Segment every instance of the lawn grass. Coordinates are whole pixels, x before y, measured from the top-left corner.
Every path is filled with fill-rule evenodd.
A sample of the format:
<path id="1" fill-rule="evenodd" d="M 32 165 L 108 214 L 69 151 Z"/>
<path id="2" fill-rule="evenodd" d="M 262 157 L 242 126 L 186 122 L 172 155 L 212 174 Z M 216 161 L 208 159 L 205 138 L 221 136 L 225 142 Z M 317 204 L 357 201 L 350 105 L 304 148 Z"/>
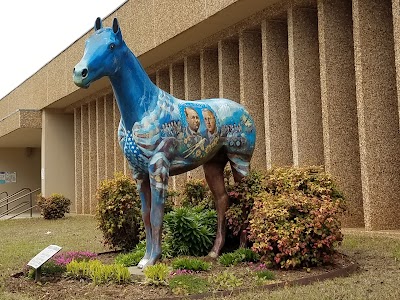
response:
<path id="1" fill-rule="evenodd" d="M 0 221 L 0 300 L 7 299 L 27 299 L 20 295 L 4 294 L 4 278 L 22 270 L 29 260 L 49 245 L 54 244 L 62 247 L 66 251 L 85 250 L 93 252 L 99 252 L 109 250 L 102 245 L 102 233 L 96 229 L 96 219 L 92 216 L 68 216 L 63 219 L 55 220 L 46 220 L 42 218 L 4 220 Z"/>
<path id="2" fill-rule="evenodd" d="M 339 278 L 321 282 L 306 286 L 289 287 L 270 292 L 266 291 L 257 291 L 245 293 L 237 296 L 225 298 L 238 300 L 247 299 L 266 299 L 270 300 L 279 299 L 289 300 L 294 299 L 324 300 L 339 299 L 359 300 L 370 299 L 400 299 L 400 234 L 392 234 L 369 232 L 358 230 L 344 230 L 345 236 L 343 244 L 338 250 L 347 255 L 359 264 L 360 268 L 358 272 L 346 278 Z M 32 299 L 20 294 L 4 293 L 3 283 L 4 279 L 12 274 L 21 270 L 31 258 L 50 244 L 60 245 L 65 251 L 80 250 L 99 252 L 109 250 L 102 245 L 102 233 L 96 229 L 96 220 L 91 216 L 69 216 L 64 219 L 52 221 L 41 219 L 24 219 L 0 221 L 0 300 L 19 300 Z"/>

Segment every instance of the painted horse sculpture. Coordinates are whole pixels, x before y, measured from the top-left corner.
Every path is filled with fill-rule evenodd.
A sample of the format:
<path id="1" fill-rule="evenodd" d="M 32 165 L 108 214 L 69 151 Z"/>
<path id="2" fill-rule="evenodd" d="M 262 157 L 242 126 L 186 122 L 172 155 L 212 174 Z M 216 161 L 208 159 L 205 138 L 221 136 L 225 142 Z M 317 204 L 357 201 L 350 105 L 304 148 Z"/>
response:
<path id="1" fill-rule="evenodd" d="M 97 18 L 94 25 L 95 32 L 87 39 L 83 57 L 73 70 L 73 80 L 78 87 L 88 88 L 91 83 L 104 76 L 109 77 L 121 115 L 118 132 L 119 144 L 128 161 L 136 182 L 142 205 L 142 215 L 145 227 L 146 239 L 146 253 L 137 266 L 141 268 L 155 263 L 161 255 L 161 237 L 164 208 L 169 176 L 180 174 L 203 165 L 206 180 L 215 199 L 217 214 L 217 235 L 209 256 L 214 258 L 218 256 L 225 241 L 226 226 L 225 213 L 228 206 L 228 196 L 225 189 L 223 174 L 225 165 L 230 162 L 234 180 L 239 181 L 248 174 L 250 161 L 254 150 L 256 134 L 253 120 L 244 107 L 237 103 L 226 99 L 214 99 L 191 101 L 184 101 L 176 98 L 154 85 L 135 56 L 124 42 L 117 19 L 113 19 L 112 28 L 103 28 L 101 19 Z"/>

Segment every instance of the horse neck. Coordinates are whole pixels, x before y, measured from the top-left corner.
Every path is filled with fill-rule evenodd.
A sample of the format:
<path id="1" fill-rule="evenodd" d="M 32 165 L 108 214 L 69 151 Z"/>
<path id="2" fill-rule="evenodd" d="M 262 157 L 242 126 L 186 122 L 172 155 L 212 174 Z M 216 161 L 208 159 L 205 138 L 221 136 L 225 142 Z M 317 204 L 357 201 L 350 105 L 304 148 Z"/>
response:
<path id="1" fill-rule="evenodd" d="M 124 54 L 126 56 L 120 61 L 123 61 L 118 70 L 110 79 L 117 102 L 121 114 L 121 118 L 126 128 L 131 129 L 134 123 L 141 120 L 147 113 L 155 108 L 157 101 L 159 89 L 152 82 L 133 53 L 127 48 Z"/>

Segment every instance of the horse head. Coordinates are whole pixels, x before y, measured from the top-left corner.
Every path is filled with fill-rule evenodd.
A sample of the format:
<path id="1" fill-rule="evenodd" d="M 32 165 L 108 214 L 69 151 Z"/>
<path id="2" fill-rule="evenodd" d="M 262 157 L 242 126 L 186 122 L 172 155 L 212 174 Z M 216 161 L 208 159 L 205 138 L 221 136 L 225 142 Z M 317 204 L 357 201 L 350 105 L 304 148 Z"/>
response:
<path id="1" fill-rule="evenodd" d="M 94 28 L 95 32 L 88 38 L 85 44 L 85 48 L 83 57 L 73 70 L 73 80 L 76 85 L 83 88 L 88 88 L 90 84 L 104 76 L 112 76 L 118 70 L 119 66 L 118 58 L 121 57 L 122 52 L 126 50 L 125 44 L 123 40 L 120 28 L 117 19 L 114 17 L 112 28 L 103 28 L 102 23 L 100 18 L 96 18 Z"/>

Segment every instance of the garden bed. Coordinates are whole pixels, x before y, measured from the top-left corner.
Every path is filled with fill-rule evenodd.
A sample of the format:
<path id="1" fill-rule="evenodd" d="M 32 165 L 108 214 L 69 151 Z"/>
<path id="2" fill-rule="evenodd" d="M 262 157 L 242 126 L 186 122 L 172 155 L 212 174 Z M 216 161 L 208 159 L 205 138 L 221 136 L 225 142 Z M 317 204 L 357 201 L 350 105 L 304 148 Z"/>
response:
<path id="1" fill-rule="evenodd" d="M 12 277 L 7 280 L 6 285 L 6 290 L 13 293 L 20 293 L 40 299 L 154 299 L 177 298 L 177 295 L 173 293 L 170 287 L 162 285 L 157 286 L 144 284 L 144 276 L 142 282 L 137 279 L 131 283 L 121 285 L 110 283 L 106 284 L 96 285 L 87 280 L 78 280 L 63 276 L 42 277 L 41 281 L 37 283 L 25 276 L 21 276 L 16 278 Z M 259 281 L 254 279 L 254 274 L 250 272 L 252 265 L 248 263 L 242 263 L 235 266 L 225 267 L 220 264 L 216 261 L 212 261 L 212 266 L 209 271 L 196 273 L 195 276 L 208 279 L 211 276 L 217 276 L 226 271 L 230 274 L 234 274 L 237 279 L 243 283 L 239 286 L 226 289 L 213 285 L 208 287 L 206 293 L 199 294 L 192 296 L 197 298 L 209 295 L 216 295 L 221 296 L 226 293 L 236 293 L 245 290 L 271 289 L 294 284 L 307 284 L 312 282 L 340 276 L 345 276 L 356 270 L 356 265 L 343 255 L 337 255 L 333 264 L 314 268 L 293 270 L 271 269 L 275 276 L 274 280 L 269 280 Z M 105 263 L 112 262 L 116 254 L 114 253 L 99 255 L 99 259 Z M 170 261 L 164 261 L 166 264 Z"/>

